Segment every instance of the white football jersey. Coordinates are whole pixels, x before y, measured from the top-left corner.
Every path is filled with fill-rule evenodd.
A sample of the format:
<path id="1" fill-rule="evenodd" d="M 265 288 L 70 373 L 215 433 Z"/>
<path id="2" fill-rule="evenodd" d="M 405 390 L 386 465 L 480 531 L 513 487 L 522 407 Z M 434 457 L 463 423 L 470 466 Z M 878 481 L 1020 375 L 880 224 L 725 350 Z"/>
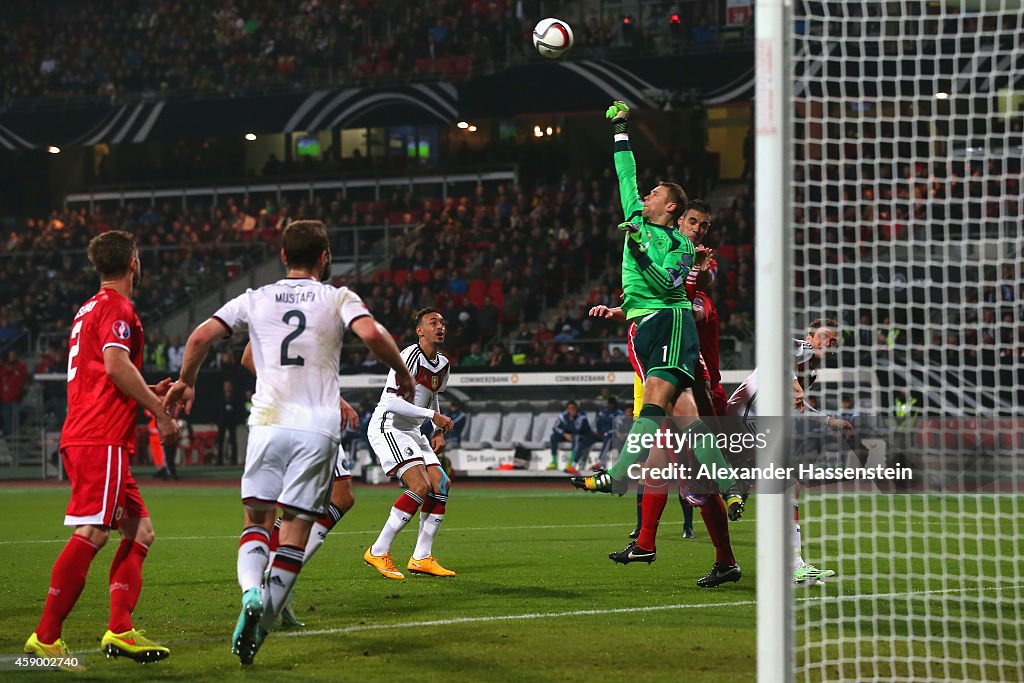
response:
<path id="1" fill-rule="evenodd" d="M 743 380 L 727 401 L 726 415 L 733 417 L 739 417 L 749 419 L 756 417 L 756 397 L 758 389 L 757 368 Z M 799 370 L 814 358 L 814 349 L 807 341 L 794 339 L 794 369 Z M 815 371 L 811 370 L 812 377 Z"/>
<path id="2" fill-rule="evenodd" d="M 345 329 L 356 319 L 370 314 L 360 297 L 346 287 L 338 288 L 306 278 L 286 278 L 253 290 L 248 290 L 223 306 L 213 315 L 234 332 L 249 332 L 257 380 L 248 424 L 254 426 L 272 425 L 324 434 L 340 441 L 339 386 L 340 352 Z"/>
<path id="3" fill-rule="evenodd" d="M 446 389 L 450 368 L 449 359 L 439 352 L 434 360 L 428 359 L 417 342 L 402 350 L 401 355 L 414 380 L 414 398 L 409 402 L 417 407 L 439 412 L 438 394 Z M 405 431 L 414 430 L 418 431 L 425 418 L 400 415 L 388 409 L 388 405 L 396 396 L 397 384 L 395 371 L 391 370 L 377 406 L 371 419 L 371 427 L 383 430 L 394 429 Z"/>

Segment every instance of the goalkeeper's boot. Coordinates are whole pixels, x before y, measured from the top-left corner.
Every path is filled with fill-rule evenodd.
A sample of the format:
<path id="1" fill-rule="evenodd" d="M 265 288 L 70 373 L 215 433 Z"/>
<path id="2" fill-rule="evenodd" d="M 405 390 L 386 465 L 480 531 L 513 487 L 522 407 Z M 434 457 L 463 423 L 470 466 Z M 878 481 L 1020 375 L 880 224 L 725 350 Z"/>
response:
<path id="1" fill-rule="evenodd" d="M 73 672 L 83 672 L 88 671 L 88 667 L 81 663 L 79 658 L 74 655 L 63 640 L 59 638 L 51 644 L 43 643 L 34 631 L 26 642 L 23 649 L 25 654 L 53 660 L 60 669 Z"/>
<path id="2" fill-rule="evenodd" d="M 289 594 L 288 598 L 280 614 L 280 626 L 285 629 L 300 628 L 305 627 L 305 623 L 298 619 L 294 612 L 292 605 L 292 594 Z"/>
<path id="3" fill-rule="evenodd" d="M 738 582 L 743 574 L 738 564 L 726 565 L 715 562 L 707 575 L 697 580 L 696 583 L 697 587 L 713 588 L 728 582 Z"/>
<path id="4" fill-rule="evenodd" d="M 615 493 L 621 496 L 628 490 L 628 481 L 624 480 L 617 480 L 613 479 L 608 471 L 604 470 L 599 470 L 590 475 L 570 477 L 570 481 L 573 486 L 579 489 L 592 492 Z"/>
<path id="5" fill-rule="evenodd" d="M 426 574 L 441 577 L 452 577 L 457 573 L 442 566 L 431 555 L 419 560 L 411 557 L 407 565 L 407 569 L 415 573 Z"/>
<path id="6" fill-rule="evenodd" d="M 693 528 L 689 526 L 684 526 L 683 533 L 682 531 L 682 536 L 684 540 L 690 540 L 695 538 L 695 534 Z"/>
<path id="7" fill-rule="evenodd" d="M 628 535 L 629 538 L 634 539 L 634 540 L 638 538 L 640 533 L 640 529 L 639 525 L 633 529 Z"/>
<path id="8" fill-rule="evenodd" d="M 656 558 L 656 550 L 648 550 L 638 547 L 635 541 L 627 545 L 623 550 L 609 554 L 609 558 L 617 563 L 626 564 L 633 562 L 644 562 L 651 564 Z"/>
<path id="9" fill-rule="evenodd" d="M 108 657 L 127 657 L 141 663 L 147 663 L 159 661 L 167 658 L 170 654 L 169 649 L 154 642 L 144 636 L 144 631 L 133 629 L 117 634 L 108 629 L 101 640 L 101 648 Z"/>
<path id="10" fill-rule="evenodd" d="M 559 469 L 558 466 L 557 461 L 553 461 L 549 463 L 545 469 L 548 471 L 554 471 Z"/>
<path id="11" fill-rule="evenodd" d="M 393 562 L 389 552 L 379 556 L 372 555 L 372 546 L 365 551 L 363 558 L 365 563 L 374 568 L 386 578 L 398 580 L 404 580 L 405 576 L 397 569 Z"/>
<path id="12" fill-rule="evenodd" d="M 802 563 L 793 571 L 793 579 L 795 584 L 810 584 L 819 583 L 823 579 L 831 577 L 835 575 L 835 570 L 819 569 L 810 564 Z"/>
<path id="13" fill-rule="evenodd" d="M 242 600 L 242 608 L 232 638 L 232 653 L 238 656 L 243 665 L 251 664 L 257 651 L 266 635 L 266 631 L 260 625 L 264 608 L 260 588 L 251 588 L 243 593 Z"/>
<path id="14" fill-rule="evenodd" d="M 728 517 L 730 521 L 735 522 L 741 518 L 745 509 L 745 503 L 749 494 L 749 486 L 739 481 L 735 481 L 722 495 L 725 504 Z"/>

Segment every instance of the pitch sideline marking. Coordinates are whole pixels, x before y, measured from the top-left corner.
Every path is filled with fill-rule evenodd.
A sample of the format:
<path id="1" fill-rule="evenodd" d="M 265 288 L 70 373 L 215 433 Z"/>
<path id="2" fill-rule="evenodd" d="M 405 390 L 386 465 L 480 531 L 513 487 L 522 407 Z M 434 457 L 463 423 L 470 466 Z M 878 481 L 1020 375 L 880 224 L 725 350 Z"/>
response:
<path id="1" fill-rule="evenodd" d="M 280 633 L 281 637 L 300 637 L 341 634 L 370 631 L 442 626 L 470 623 L 478 623 L 586 616 L 595 616 L 628 613 L 642 613 L 673 610 L 745 606 L 755 606 L 757 601 L 751 600 L 696 604 L 679 604 L 646 606 L 597 610 L 580 610 L 550 613 L 530 613 L 514 615 L 496 615 L 476 617 L 465 617 L 390 624 L 367 624 L 331 629 Z M 843 596 L 822 596 L 796 598 L 796 603 L 819 601 L 827 598 L 831 601 L 852 602 L 867 599 L 890 599 L 903 597 L 916 598 L 939 594 L 958 593 L 965 593 L 975 588 L 960 588 L 886 593 L 880 594 L 858 594 Z M 1019 587 L 1024 584 L 1015 583 L 999 586 L 981 586 L 981 590 L 996 591 Z"/>
<path id="2" fill-rule="evenodd" d="M 628 524 L 618 522 L 614 523 L 559 525 L 528 525 L 510 526 L 494 525 L 486 527 L 445 527 L 446 534 L 462 532 L 517 530 L 552 529 L 573 529 L 619 527 L 625 528 Z M 233 535 L 199 536 L 156 536 L 160 542 L 171 541 L 216 540 L 223 539 L 239 539 L 239 534 Z M 0 545 L 39 544 L 64 543 L 68 542 L 68 537 L 54 539 L 31 539 L 15 541 L 0 541 Z M 373 534 L 379 533 L 379 527 L 365 530 L 331 530 L 330 536 Z M 680 525 L 684 523 L 675 519 L 667 522 L 661 522 L 661 526 Z"/>
<path id="3" fill-rule="evenodd" d="M 612 527 L 624 527 L 624 523 L 603 523 L 601 524 L 548 525 L 493 526 L 485 527 L 446 527 L 446 534 L 457 532 L 469 532 L 507 530 L 607 528 Z M 193 536 L 157 536 L 161 542 L 170 541 L 186 541 L 209 540 L 238 539 L 239 535 Z M 13 541 L 5 540 L 0 540 L 0 545 L 41 544 L 66 543 L 69 537 L 52 539 L 29 539 Z M 379 533 L 379 527 L 365 530 L 331 530 L 330 537 Z M 938 520 L 924 522 L 920 520 L 912 520 L 910 526 L 917 527 L 932 527 L 943 528 L 947 527 L 949 523 Z M 999 525 L 995 520 L 981 520 L 981 527 L 990 527 Z M 661 526 L 679 525 L 683 523 L 675 520 L 661 522 Z M 895 533 L 891 530 L 884 533 Z"/>

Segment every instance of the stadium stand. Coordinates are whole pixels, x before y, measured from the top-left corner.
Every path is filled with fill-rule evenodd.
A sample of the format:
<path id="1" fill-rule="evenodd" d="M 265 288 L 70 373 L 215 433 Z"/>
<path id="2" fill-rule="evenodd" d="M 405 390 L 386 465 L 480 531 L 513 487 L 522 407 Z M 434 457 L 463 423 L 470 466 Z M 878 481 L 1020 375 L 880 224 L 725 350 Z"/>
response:
<path id="1" fill-rule="evenodd" d="M 110 0 L 63 0 L 49 3 L 4 3 L 0 11 L 0 30 L 11 38 L 4 43 L 0 101 L 8 106 L 37 106 L 40 100 L 83 99 L 121 101 L 139 97 L 284 91 L 342 83 L 439 78 L 453 83 L 527 56 L 534 21 L 511 1 L 437 0 L 415 3 L 220 0 L 207 3 L 157 3 L 140 0 L 120 3 L 112 16 Z M 624 15 L 598 3 L 577 2 L 563 8 L 587 19 L 576 26 L 576 51 L 605 55 L 610 49 L 633 53 L 703 47 L 724 37 L 724 4 L 710 0 L 683 3 L 675 12 L 681 20 L 673 25 L 664 7 L 639 2 L 639 14 L 624 24 Z"/>

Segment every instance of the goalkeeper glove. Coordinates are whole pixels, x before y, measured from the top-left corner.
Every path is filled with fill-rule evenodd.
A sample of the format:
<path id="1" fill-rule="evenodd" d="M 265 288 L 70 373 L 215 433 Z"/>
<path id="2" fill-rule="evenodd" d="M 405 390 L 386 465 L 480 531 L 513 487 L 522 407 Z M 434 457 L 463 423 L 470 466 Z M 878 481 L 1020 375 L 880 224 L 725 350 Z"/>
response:
<path id="1" fill-rule="evenodd" d="M 627 123 L 630 112 L 628 105 L 620 101 L 615 101 L 607 110 L 605 114 L 606 118 L 611 120 L 613 124 L 613 131 L 615 135 L 627 133 Z"/>
<path id="2" fill-rule="evenodd" d="M 626 120 L 629 118 L 630 110 L 627 104 L 621 101 L 614 101 L 605 114 L 606 118 L 612 120 Z"/>
<path id="3" fill-rule="evenodd" d="M 618 225 L 617 228 L 628 235 L 633 239 L 639 242 L 641 237 L 641 226 L 631 221 L 626 221 Z"/>
<path id="4" fill-rule="evenodd" d="M 627 221 L 618 225 L 617 228 L 625 233 L 630 238 L 628 246 L 631 251 L 638 251 L 642 253 L 646 252 L 646 247 L 641 243 L 642 235 L 642 231 L 641 226 L 635 223 Z"/>

